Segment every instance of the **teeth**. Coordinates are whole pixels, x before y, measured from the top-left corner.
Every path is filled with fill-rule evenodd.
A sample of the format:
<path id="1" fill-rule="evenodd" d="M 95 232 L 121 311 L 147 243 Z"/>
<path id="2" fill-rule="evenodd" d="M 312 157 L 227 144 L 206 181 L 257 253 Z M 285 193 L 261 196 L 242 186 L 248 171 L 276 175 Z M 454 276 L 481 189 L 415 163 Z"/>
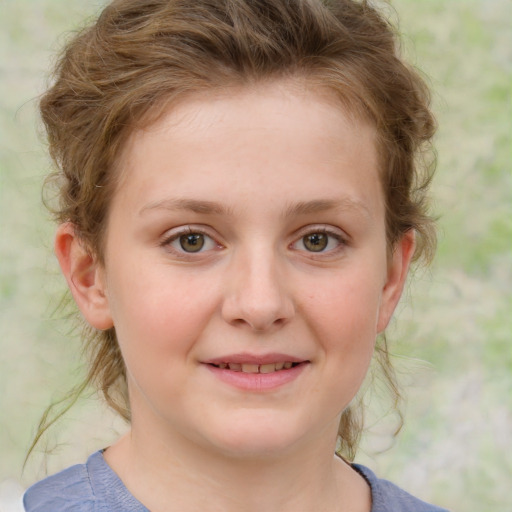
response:
<path id="1" fill-rule="evenodd" d="M 217 366 L 221 369 L 228 369 L 232 371 L 248 373 L 259 373 L 266 374 L 285 369 L 289 369 L 292 368 L 293 364 L 292 362 L 279 362 L 277 363 L 262 364 L 262 365 L 246 363 L 242 364 L 238 363 L 219 363 Z"/>
<path id="2" fill-rule="evenodd" d="M 242 364 L 241 367 L 242 372 L 247 373 L 258 373 L 259 371 L 259 365 L 255 364 Z"/>
<path id="3" fill-rule="evenodd" d="M 272 364 L 266 364 L 262 365 L 261 364 L 259 369 L 260 373 L 268 373 L 275 372 L 276 370 L 276 364 L 270 363 Z"/>

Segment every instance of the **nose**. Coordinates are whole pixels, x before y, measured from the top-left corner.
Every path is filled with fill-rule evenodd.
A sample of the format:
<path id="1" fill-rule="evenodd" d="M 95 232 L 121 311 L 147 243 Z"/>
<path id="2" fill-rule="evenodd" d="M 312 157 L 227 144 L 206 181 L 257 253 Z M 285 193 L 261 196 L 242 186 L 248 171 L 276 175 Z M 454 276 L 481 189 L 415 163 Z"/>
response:
<path id="1" fill-rule="evenodd" d="M 269 254 L 265 255 L 261 253 L 239 258 L 231 262 L 229 274 L 227 278 L 226 292 L 222 306 L 222 315 L 225 321 L 234 326 L 245 327 L 257 332 L 263 332 L 278 328 L 289 322 L 295 313 L 295 309 L 290 290 L 290 281 L 284 269 L 280 267 L 276 257 Z"/>

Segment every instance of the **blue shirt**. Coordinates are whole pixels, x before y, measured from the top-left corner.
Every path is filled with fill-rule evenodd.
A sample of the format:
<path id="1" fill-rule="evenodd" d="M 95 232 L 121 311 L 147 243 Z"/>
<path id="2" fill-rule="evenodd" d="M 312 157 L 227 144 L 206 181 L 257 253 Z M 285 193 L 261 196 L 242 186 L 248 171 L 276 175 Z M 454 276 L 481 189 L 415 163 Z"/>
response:
<path id="1" fill-rule="evenodd" d="M 26 512 L 149 512 L 149 510 L 133 497 L 116 474 L 105 461 L 101 451 L 90 456 L 86 464 L 75 465 L 55 475 L 49 477 L 35 484 L 26 491 L 23 499 Z M 414 497 L 388 481 L 377 478 L 371 470 L 361 465 L 353 464 L 353 468 L 365 478 L 371 487 L 372 499 L 372 507 L 371 512 L 446 512 L 445 510 L 426 503 Z"/>

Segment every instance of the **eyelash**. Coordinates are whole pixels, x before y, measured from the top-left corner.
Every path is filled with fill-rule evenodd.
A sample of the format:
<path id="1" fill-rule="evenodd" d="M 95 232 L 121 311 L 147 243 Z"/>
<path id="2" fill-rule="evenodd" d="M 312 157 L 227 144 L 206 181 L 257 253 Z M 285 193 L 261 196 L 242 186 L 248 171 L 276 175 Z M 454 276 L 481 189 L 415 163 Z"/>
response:
<path id="1" fill-rule="evenodd" d="M 192 226 L 186 226 L 177 230 L 179 231 L 174 231 L 167 236 L 161 241 L 160 246 L 180 257 L 187 258 L 193 257 L 194 255 L 203 253 L 203 246 L 200 247 L 198 251 L 190 251 L 190 252 L 171 246 L 175 242 L 179 242 L 180 238 L 187 235 L 200 235 L 206 239 L 211 240 L 210 244 L 213 244 L 216 248 L 220 248 L 223 246 L 218 242 L 203 228 Z M 208 243 L 205 239 L 205 244 Z"/>
<path id="2" fill-rule="evenodd" d="M 307 253 L 312 257 L 323 257 L 336 254 L 348 245 L 347 237 L 336 231 L 325 226 L 309 226 L 301 231 L 295 239 L 289 246 L 292 249 Z M 163 239 L 160 246 L 183 258 L 190 258 L 205 252 L 202 245 L 197 251 L 186 251 L 182 248 L 176 248 L 171 245 L 179 241 L 181 237 L 188 235 L 200 235 L 206 239 L 209 239 L 216 249 L 224 247 L 212 237 L 204 228 L 193 226 L 186 226 L 176 231 L 174 231 Z M 293 247 L 299 244 L 305 245 L 305 241 L 306 237 L 315 235 L 324 235 L 328 237 L 327 242 L 327 248 L 333 238 L 336 242 L 338 246 L 325 250 L 325 248 L 316 251 L 305 248 L 299 249 Z M 207 251 L 212 250 L 213 247 L 205 249 Z"/>
<path id="3" fill-rule="evenodd" d="M 318 251 L 312 251 L 305 248 L 300 250 L 305 252 L 312 257 L 324 257 L 328 255 L 332 256 L 343 250 L 348 244 L 348 237 L 344 235 L 337 230 L 331 229 L 323 224 L 318 226 L 308 226 L 307 228 L 300 232 L 297 238 L 290 246 L 292 247 L 298 244 L 306 245 L 304 242 L 306 237 L 314 235 L 324 235 L 328 237 L 327 244 L 331 243 L 329 239 L 334 239 L 338 243 L 336 247 L 327 250 L 323 249 Z"/>

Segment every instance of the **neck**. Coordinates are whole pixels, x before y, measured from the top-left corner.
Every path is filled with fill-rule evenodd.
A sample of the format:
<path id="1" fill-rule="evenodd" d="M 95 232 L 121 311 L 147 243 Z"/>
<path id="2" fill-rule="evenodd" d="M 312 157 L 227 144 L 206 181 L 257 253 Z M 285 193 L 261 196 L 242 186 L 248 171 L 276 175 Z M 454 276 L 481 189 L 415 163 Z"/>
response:
<path id="1" fill-rule="evenodd" d="M 236 457 L 209 451 L 186 439 L 162 439 L 147 433 L 141 435 L 135 428 L 107 451 L 104 457 L 134 496 L 153 512 L 168 510 L 168 504 L 172 503 L 176 510 L 185 511 L 207 510 L 211 512 L 252 511 L 284 512 L 301 510 L 330 511 L 360 510 L 368 512 L 371 500 L 369 490 L 364 480 L 345 463 L 333 455 L 334 445 L 332 432 L 326 432 L 319 439 L 274 455 L 246 457 Z"/>

